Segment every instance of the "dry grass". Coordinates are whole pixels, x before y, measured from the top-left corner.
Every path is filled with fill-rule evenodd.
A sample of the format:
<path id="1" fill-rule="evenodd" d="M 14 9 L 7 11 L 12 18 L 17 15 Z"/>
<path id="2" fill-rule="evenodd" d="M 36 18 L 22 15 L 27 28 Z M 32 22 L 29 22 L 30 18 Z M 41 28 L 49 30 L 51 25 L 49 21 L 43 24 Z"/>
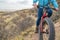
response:
<path id="1" fill-rule="evenodd" d="M 0 40 L 35 40 L 35 38 L 37 38 L 36 34 L 34 32 L 35 31 L 35 21 L 36 21 L 36 17 L 38 16 L 36 15 L 36 10 L 31 10 L 31 9 L 30 10 L 21 10 L 21 11 L 10 12 L 10 13 L 8 13 L 7 12 L 5 13 L 5 12 L 0 12 Z M 54 23 L 55 24 L 55 30 L 56 30 L 56 40 L 60 40 L 60 21 L 59 21 L 60 19 L 59 19 L 60 17 L 58 17 L 59 14 L 57 16 L 54 16 L 54 18 L 53 19 L 55 20 L 55 19 L 59 19 L 59 20 L 56 21 L 56 23 Z M 60 12 L 59 12 L 60 13 Z M 56 14 L 55 14 L 56 15 Z M 56 18 L 55 17 L 56 17 Z M 54 19 L 55 18 L 55 19 Z"/>
<path id="2" fill-rule="evenodd" d="M 35 19 L 33 18 L 33 16 L 28 16 L 28 15 L 22 13 L 22 14 L 19 13 L 18 15 L 17 13 L 7 14 L 8 13 L 0 14 L 0 40 L 11 40 L 17 38 L 18 36 L 21 37 L 20 33 L 21 34 L 21 32 L 31 27 L 35 24 Z M 20 36 L 19 35 L 20 35 Z"/>

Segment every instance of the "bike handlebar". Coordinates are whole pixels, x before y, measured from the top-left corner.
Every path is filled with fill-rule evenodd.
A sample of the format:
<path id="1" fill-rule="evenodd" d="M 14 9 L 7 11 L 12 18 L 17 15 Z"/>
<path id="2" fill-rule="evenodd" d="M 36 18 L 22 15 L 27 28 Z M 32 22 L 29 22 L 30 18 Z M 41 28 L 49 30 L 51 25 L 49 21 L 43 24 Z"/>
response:
<path id="1" fill-rule="evenodd" d="M 56 10 L 55 8 L 51 8 L 51 9 Z M 37 8 L 39 8 L 39 6 L 37 4 Z M 42 8 L 47 8 L 45 7 L 44 7 Z"/>
<path id="2" fill-rule="evenodd" d="M 55 8 L 51 8 L 51 9 L 56 10 Z"/>

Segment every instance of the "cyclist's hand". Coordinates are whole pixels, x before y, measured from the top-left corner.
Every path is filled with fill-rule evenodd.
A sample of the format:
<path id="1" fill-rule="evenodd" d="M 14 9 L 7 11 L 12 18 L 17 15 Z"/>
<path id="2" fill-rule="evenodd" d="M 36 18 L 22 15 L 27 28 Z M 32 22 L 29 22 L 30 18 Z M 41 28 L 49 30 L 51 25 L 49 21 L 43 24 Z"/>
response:
<path id="1" fill-rule="evenodd" d="M 34 8 L 37 8 L 37 4 L 35 3 L 33 4 Z"/>
<path id="2" fill-rule="evenodd" d="M 57 11 L 60 9 L 56 8 L 54 9 Z"/>

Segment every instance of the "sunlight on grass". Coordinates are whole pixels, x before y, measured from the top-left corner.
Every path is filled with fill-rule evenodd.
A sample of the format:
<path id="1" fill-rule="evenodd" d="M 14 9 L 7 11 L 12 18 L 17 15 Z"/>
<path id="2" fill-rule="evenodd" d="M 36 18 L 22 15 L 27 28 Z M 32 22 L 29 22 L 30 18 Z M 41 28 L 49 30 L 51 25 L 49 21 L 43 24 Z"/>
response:
<path id="1" fill-rule="evenodd" d="M 12 19 L 18 16 L 17 14 L 13 14 L 15 15 L 11 15 L 11 17 L 6 19 L 7 20 L 3 20 L 7 23 L 10 22 Z"/>

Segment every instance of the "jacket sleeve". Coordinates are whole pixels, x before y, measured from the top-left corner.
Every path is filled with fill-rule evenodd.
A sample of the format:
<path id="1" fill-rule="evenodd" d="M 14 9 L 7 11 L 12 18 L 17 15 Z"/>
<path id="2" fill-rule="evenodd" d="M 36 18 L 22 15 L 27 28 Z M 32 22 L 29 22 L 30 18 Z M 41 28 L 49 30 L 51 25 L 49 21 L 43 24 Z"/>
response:
<path id="1" fill-rule="evenodd" d="M 35 3 L 39 0 L 33 0 L 33 3 Z"/>
<path id="2" fill-rule="evenodd" d="M 53 4 L 54 8 L 58 8 L 58 4 L 56 0 L 51 0 L 52 4 Z"/>

